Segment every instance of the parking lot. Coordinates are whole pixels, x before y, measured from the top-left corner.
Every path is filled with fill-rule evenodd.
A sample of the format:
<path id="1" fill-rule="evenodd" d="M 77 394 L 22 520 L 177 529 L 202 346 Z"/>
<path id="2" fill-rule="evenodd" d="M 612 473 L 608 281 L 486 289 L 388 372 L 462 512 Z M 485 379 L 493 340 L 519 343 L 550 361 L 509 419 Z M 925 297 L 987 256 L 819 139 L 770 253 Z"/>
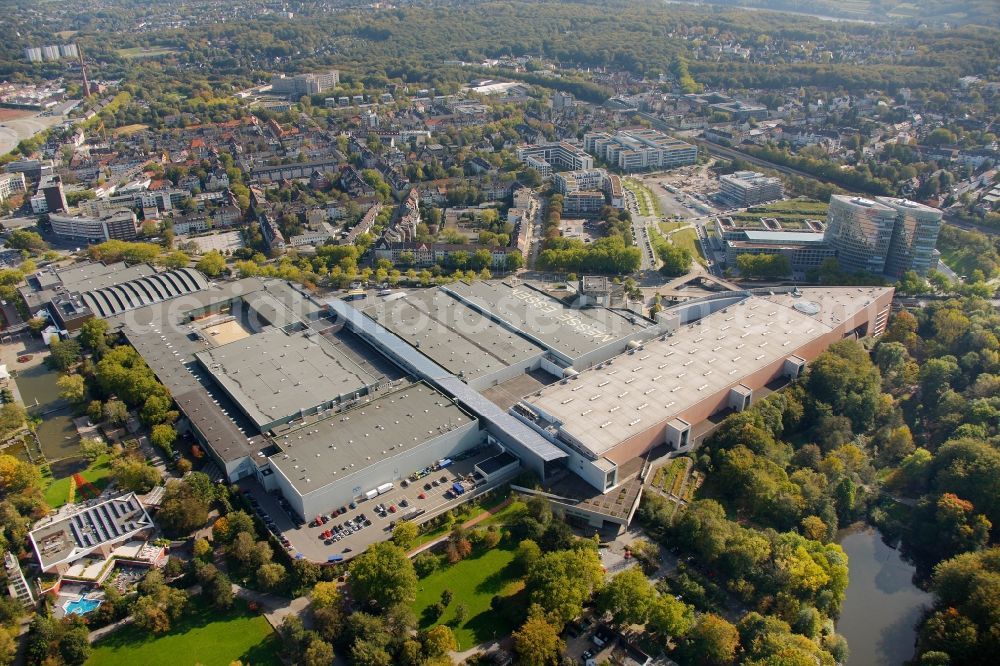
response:
<path id="1" fill-rule="evenodd" d="M 387 539 L 395 522 L 411 512 L 421 511 L 413 520 L 419 523 L 500 485 L 509 479 L 509 475 L 492 479 L 473 488 L 472 473 L 476 464 L 498 454 L 497 450 L 490 447 L 467 459 L 456 462 L 443 469 L 439 469 L 416 481 L 396 481 L 392 489 L 374 498 L 334 507 L 320 516 L 309 516 L 305 525 L 297 526 L 295 516 L 283 507 L 280 495 L 269 494 L 253 479 L 241 481 L 239 485 L 256 503 L 255 507 L 268 527 L 293 555 L 321 563 L 348 559 L 374 543 Z M 454 494 L 453 485 L 460 481 L 468 490 L 459 497 Z"/>

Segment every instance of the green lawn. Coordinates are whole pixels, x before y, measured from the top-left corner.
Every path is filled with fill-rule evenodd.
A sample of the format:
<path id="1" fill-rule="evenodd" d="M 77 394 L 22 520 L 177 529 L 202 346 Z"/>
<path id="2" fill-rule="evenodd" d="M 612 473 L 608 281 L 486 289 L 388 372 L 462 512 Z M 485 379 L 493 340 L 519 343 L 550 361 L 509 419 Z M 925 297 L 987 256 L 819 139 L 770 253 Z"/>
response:
<path id="1" fill-rule="evenodd" d="M 690 252 L 692 257 L 700 263 L 705 264 L 705 258 L 701 251 L 701 247 L 697 237 L 697 232 L 693 229 L 683 229 L 674 233 L 670 237 L 670 241 L 674 244 L 678 246 L 687 248 Z"/>
<path id="2" fill-rule="evenodd" d="M 111 455 L 101 455 L 81 473 L 82 477 L 93 484 L 98 490 L 102 490 L 110 483 L 111 467 Z M 71 482 L 71 477 L 56 479 L 47 476 L 43 481 L 48 480 L 49 484 L 43 492 L 46 503 L 53 508 L 59 508 L 68 502 Z M 76 499 L 80 499 L 78 492 Z"/>
<path id="3" fill-rule="evenodd" d="M 238 602 L 230 612 L 219 612 L 198 597 L 194 597 L 180 620 L 168 634 L 155 636 L 131 626 L 127 626 L 95 644 L 91 657 L 86 663 L 92 666 L 133 666 L 139 664 L 146 666 L 192 666 L 196 664 L 226 666 L 238 659 L 245 666 L 261 666 L 280 663 L 278 638 L 265 618 L 249 612 L 244 603 Z"/>
<path id="4" fill-rule="evenodd" d="M 668 234 L 673 231 L 689 226 L 689 223 L 683 222 L 660 222 L 659 225 L 660 229 L 664 234 Z"/>
<path id="5" fill-rule="evenodd" d="M 156 57 L 180 52 L 176 49 L 168 47 L 161 47 L 155 46 L 153 47 L 135 47 L 119 49 L 117 51 L 121 57 L 133 59 L 136 58 L 145 58 Z"/>
<path id="6" fill-rule="evenodd" d="M 462 651 L 484 642 L 507 634 L 517 627 L 507 625 L 504 619 L 491 611 L 490 603 L 494 595 L 500 594 L 511 583 L 517 580 L 513 570 L 514 550 L 510 547 L 502 545 L 493 549 L 478 553 L 454 565 L 445 567 L 420 580 L 416 599 L 412 607 L 419 619 L 421 628 L 426 628 L 435 624 L 447 624 L 453 631 Z M 449 589 L 453 594 L 453 599 L 442 617 L 433 622 L 424 611 L 439 602 L 444 589 Z M 468 610 L 466 622 L 459 626 L 454 625 L 455 610 L 459 604 L 465 604 Z"/>

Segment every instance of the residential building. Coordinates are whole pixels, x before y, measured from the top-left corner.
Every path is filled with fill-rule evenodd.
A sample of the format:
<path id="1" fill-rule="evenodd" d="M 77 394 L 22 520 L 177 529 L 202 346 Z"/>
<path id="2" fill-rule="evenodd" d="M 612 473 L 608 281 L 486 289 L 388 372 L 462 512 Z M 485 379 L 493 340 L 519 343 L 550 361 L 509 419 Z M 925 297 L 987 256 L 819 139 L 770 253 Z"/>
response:
<path id="1" fill-rule="evenodd" d="M 761 204 L 780 199 L 784 196 L 783 186 L 779 178 L 770 177 L 758 172 L 748 171 L 738 171 L 732 174 L 723 175 L 719 179 L 721 195 L 739 207 L 747 207 Z"/>
<path id="2" fill-rule="evenodd" d="M 667 169 L 696 163 L 697 157 L 697 147 L 656 130 L 640 128 L 621 130 L 612 135 L 602 132 L 585 134 L 584 139 L 584 147 L 587 152 L 601 159 L 608 164 L 629 172 L 650 169 Z"/>
<path id="3" fill-rule="evenodd" d="M 8 583 L 8 592 L 11 597 L 17 600 L 25 606 L 32 606 L 35 602 L 35 598 L 33 593 L 24 576 L 23 572 L 17 559 L 11 552 L 7 551 L 4 554 L 4 566 Z"/>
<path id="4" fill-rule="evenodd" d="M 92 217 L 80 215 L 60 214 L 49 214 L 49 221 L 54 234 L 68 240 L 74 240 L 86 243 L 98 243 L 113 239 L 120 240 L 134 240 L 137 236 L 138 227 L 135 213 L 131 211 L 117 211 L 101 217 Z"/>
<path id="5" fill-rule="evenodd" d="M 593 158 L 578 147 L 566 141 L 537 144 L 519 147 L 517 151 L 518 159 L 537 170 L 544 178 L 557 171 L 572 171 L 589 170 L 593 168 Z"/>
<path id="6" fill-rule="evenodd" d="M 568 217 L 580 217 L 589 218 L 599 216 L 601 211 L 606 204 L 605 194 L 601 191 L 574 191 L 566 194 L 563 200 L 563 214 Z"/>
<path id="7" fill-rule="evenodd" d="M 26 181 L 23 173 L 9 173 L 7 174 L 0 174 L 0 204 L 4 203 L 13 195 L 17 193 L 26 191 Z"/>

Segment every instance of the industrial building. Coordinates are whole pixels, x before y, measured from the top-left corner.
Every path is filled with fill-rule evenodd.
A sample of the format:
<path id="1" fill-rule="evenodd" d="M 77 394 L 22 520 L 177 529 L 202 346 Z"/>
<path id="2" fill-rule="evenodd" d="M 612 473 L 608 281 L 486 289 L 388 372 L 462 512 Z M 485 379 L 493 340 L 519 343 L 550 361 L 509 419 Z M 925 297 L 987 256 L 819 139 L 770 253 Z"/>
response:
<path id="1" fill-rule="evenodd" d="M 697 426 L 716 413 L 729 409 L 741 411 L 751 405 L 757 393 L 776 380 L 799 377 L 806 365 L 837 339 L 881 334 L 887 324 L 893 292 L 891 288 L 816 288 L 732 293 L 697 301 L 669 310 L 668 330 L 659 337 L 560 382 L 541 389 L 520 401 L 513 411 L 524 422 L 569 454 L 568 468 L 603 493 L 621 482 L 618 468 L 664 444 L 677 451 L 689 451 L 697 440 Z"/>
<path id="2" fill-rule="evenodd" d="M 778 379 L 794 377 L 832 342 L 850 335 L 878 335 L 885 327 L 893 290 L 880 288 L 780 289 L 764 292 L 727 292 L 668 309 L 654 322 L 630 312 L 597 305 L 609 286 L 589 279 L 589 308 L 571 307 L 583 294 L 559 298 L 520 280 L 461 282 L 411 293 L 397 293 L 360 308 L 337 297 L 321 301 L 286 281 L 251 279 L 204 284 L 198 289 L 109 318 L 112 328 L 133 345 L 172 394 L 189 427 L 228 481 L 254 477 L 267 491 L 280 493 L 302 520 L 367 497 L 445 459 L 484 449 L 486 469 L 532 469 L 559 512 L 594 525 L 627 525 L 640 499 L 643 459 L 653 448 L 690 450 L 707 418 L 723 409 L 745 409 Z"/>
<path id="3" fill-rule="evenodd" d="M 783 198 L 784 194 L 783 186 L 780 179 L 775 177 L 770 177 L 758 172 L 748 171 L 738 171 L 732 174 L 727 174 L 719 177 L 720 189 L 720 195 L 738 207 L 747 207 L 762 204 Z"/>
<path id="4" fill-rule="evenodd" d="M 50 266 L 26 278 L 25 285 L 18 289 L 31 314 L 42 312 L 62 331 L 75 331 L 94 316 L 104 318 L 202 289 L 208 282 L 200 272 L 187 268 L 159 272 L 149 264 L 126 265 L 123 261 L 109 264 L 87 261 L 63 268 Z"/>
<path id="5" fill-rule="evenodd" d="M 620 130 L 613 135 L 601 132 L 585 134 L 584 139 L 584 147 L 585 151 L 625 171 L 630 172 L 648 169 L 668 169 L 693 164 L 697 161 L 697 147 L 653 129 L 638 129 Z"/>

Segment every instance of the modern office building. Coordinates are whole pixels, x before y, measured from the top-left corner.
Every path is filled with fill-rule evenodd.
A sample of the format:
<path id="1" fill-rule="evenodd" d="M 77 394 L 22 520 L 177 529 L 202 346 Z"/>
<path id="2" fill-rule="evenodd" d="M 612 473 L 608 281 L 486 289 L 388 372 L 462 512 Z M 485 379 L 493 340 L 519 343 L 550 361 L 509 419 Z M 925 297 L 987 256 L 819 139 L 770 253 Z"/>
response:
<path id="1" fill-rule="evenodd" d="M 897 278 L 907 271 L 912 270 L 921 275 L 925 275 L 936 263 L 934 252 L 943 216 L 942 211 L 913 201 L 888 197 L 877 197 L 879 202 L 896 210 L 897 216 L 889 247 L 885 270 L 886 274 Z"/>
<path id="2" fill-rule="evenodd" d="M 817 268 L 827 259 L 836 257 L 836 251 L 825 241 L 822 233 L 808 233 L 753 231 L 746 231 L 742 240 L 723 240 L 726 253 L 726 262 L 728 267 L 736 267 L 738 256 L 746 254 L 784 255 L 788 258 L 790 267 L 793 272 L 805 272 Z"/>
<path id="3" fill-rule="evenodd" d="M 854 272 L 867 272 L 880 275 L 884 273 L 890 244 L 896 222 L 897 214 L 895 209 L 872 200 L 856 196 L 832 195 L 830 202 L 825 239 L 836 250 L 839 263 L 843 270 Z"/>
<path id="4" fill-rule="evenodd" d="M 874 200 L 843 195 L 832 195 L 827 221 L 826 240 L 837 252 L 838 261 L 843 269 L 851 271 L 864 271 L 898 277 L 910 269 L 924 275 L 932 266 L 935 246 L 942 219 L 942 211 L 907 200 L 880 196 Z"/>
<path id="5" fill-rule="evenodd" d="M 697 147 L 669 136 L 655 129 L 623 129 L 612 135 L 603 132 L 586 134 L 584 138 L 584 147 L 585 151 L 601 159 L 608 164 L 629 172 L 650 169 L 668 169 L 696 163 L 697 157 Z"/>
<path id="6" fill-rule="evenodd" d="M 593 169 L 593 158 L 578 147 L 566 141 L 521 146 L 517 150 L 518 159 L 527 165 L 538 170 L 542 177 L 547 177 L 558 171 L 580 171 Z"/>
<path id="7" fill-rule="evenodd" d="M 271 92 L 277 95 L 285 95 L 295 99 L 302 96 L 322 94 L 336 87 L 339 83 L 339 70 L 331 70 L 326 72 L 301 74 L 290 76 L 282 74 L 273 77 L 271 81 Z"/>
<path id="8" fill-rule="evenodd" d="M 780 199 L 784 196 L 783 186 L 779 178 L 770 177 L 758 172 L 748 171 L 738 171 L 732 174 L 723 175 L 719 178 L 721 195 L 738 207 L 747 207 L 761 204 Z"/>
<path id="9" fill-rule="evenodd" d="M 99 217 L 92 217 L 81 215 L 58 214 L 50 213 L 49 220 L 53 233 L 63 239 L 86 243 L 100 243 L 111 239 L 128 241 L 136 239 L 138 232 L 138 222 L 135 213 L 129 210 L 119 210 Z"/>

